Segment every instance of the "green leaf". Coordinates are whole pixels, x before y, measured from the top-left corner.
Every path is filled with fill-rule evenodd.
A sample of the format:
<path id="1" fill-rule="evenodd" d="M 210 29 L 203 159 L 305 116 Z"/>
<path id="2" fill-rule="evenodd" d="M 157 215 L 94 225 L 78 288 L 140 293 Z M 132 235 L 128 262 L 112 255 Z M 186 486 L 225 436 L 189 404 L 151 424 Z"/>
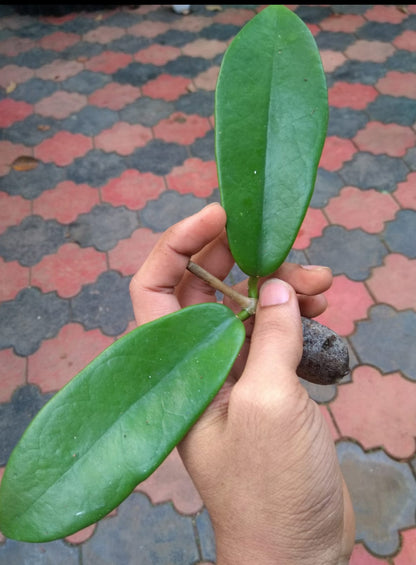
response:
<path id="1" fill-rule="evenodd" d="M 327 128 L 328 110 L 326 81 L 317 47 L 309 30 L 299 17 L 286 7 L 270 5 L 246 24 L 230 45 L 223 59 L 216 88 L 215 119 L 216 159 L 222 203 L 227 213 L 227 233 L 232 254 L 242 270 L 252 276 L 262 276 L 270 274 L 284 261 L 296 237 L 310 201 Z"/>
<path id="2" fill-rule="evenodd" d="M 0 530 L 8 537 L 23 541 L 41 542 L 64 537 L 102 518 L 128 496 L 135 486 L 153 472 L 185 434 L 211 401 L 222 385 L 244 341 L 245 331 L 242 322 L 225 306 L 213 303 L 192 306 L 137 328 L 110 346 L 54 396 L 34 419 L 10 457 L 0 489 Z"/>

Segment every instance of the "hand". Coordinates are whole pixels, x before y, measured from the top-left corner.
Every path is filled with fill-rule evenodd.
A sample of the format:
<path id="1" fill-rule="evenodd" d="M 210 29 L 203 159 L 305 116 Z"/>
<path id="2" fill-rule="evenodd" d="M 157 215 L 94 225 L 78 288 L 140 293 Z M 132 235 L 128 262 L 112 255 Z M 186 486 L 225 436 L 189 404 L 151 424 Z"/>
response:
<path id="1" fill-rule="evenodd" d="M 218 565 L 319 564 L 347 564 L 354 542 L 354 516 L 348 493 L 341 473 L 332 439 L 319 409 L 299 382 L 295 372 L 302 353 L 302 336 L 300 315 L 316 316 L 325 309 L 326 303 L 322 294 L 331 284 L 331 272 L 325 268 L 306 269 L 287 262 L 262 284 L 255 321 L 249 320 L 247 344 L 220 393 L 178 446 L 182 458 L 210 514 L 216 537 Z M 137 274 L 132 279 L 130 290 L 137 322 L 142 324 L 191 304 L 216 300 L 213 289 L 186 271 L 186 266 L 190 258 L 221 279 L 226 277 L 234 262 L 229 250 L 225 234 L 225 211 L 215 203 L 167 230 Z"/>

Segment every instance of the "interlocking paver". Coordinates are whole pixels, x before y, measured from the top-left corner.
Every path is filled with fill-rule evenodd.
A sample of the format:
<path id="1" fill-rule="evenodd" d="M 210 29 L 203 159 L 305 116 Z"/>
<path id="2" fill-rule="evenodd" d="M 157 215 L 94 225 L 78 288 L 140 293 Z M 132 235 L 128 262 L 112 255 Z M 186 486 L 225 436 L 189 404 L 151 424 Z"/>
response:
<path id="1" fill-rule="evenodd" d="M 10 400 L 15 389 L 24 386 L 26 379 L 26 366 L 27 362 L 26 358 L 16 355 L 11 348 L 9 349 L 4 349 L 0 350 L 0 378 L 2 385 L 0 391 L 0 403 L 5 403 Z"/>
<path id="2" fill-rule="evenodd" d="M 107 184 L 101 188 L 101 194 L 103 200 L 116 206 L 125 206 L 130 209 L 135 210 L 143 208 L 149 200 L 156 200 L 165 189 L 165 183 L 163 177 L 155 175 L 149 172 L 141 173 L 134 169 L 128 169 L 121 174 L 118 178 L 113 179 Z"/>
<path id="3" fill-rule="evenodd" d="M 355 155 L 351 161 L 347 162 L 339 173 L 348 185 L 358 187 L 362 189 L 374 189 L 391 192 L 394 190 L 396 183 L 403 181 L 409 172 L 407 167 L 402 160 L 385 155 L 375 155 L 365 152 L 360 152 Z"/>
<path id="4" fill-rule="evenodd" d="M 367 110 L 370 116 L 373 120 L 387 123 L 394 123 L 406 126 L 412 126 L 416 118 L 416 105 L 414 100 L 401 96 L 399 97 L 387 95 L 380 95 L 378 98 L 369 104 Z"/>
<path id="5" fill-rule="evenodd" d="M 134 232 L 130 238 L 122 240 L 112 249 L 108 253 L 110 269 L 116 270 L 125 276 L 134 275 L 144 262 L 160 237 L 160 233 L 155 233 L 151 230 L 147 228 L 139 228 Z"/>
<path id="6" fill-rule="evenodd" d="M 384 237 L 387 244 L 391 251 L 403 254 L 410 258 L 416 258 L 416 243 L 414 238 L 406 236 L 409 232 L 407 230 L 414 228 L 416 217 L 416 211 L 406 209 L 398 212 L 394 220 L 388 223 L 385 230 Z"/>
<path id="7" fill-rule="evenodd" d="M 416 261 L 399 254 L 390 254 L 386 256 L 383 266 L 378 267 L 373 270 L 372 275 L 367 281 L 368 287 L 378 302 L 390 304 L 398 310 L 411 309 L 416 309 L 416 295 L 414 291 L 414 284 L 416 280 Z"/>

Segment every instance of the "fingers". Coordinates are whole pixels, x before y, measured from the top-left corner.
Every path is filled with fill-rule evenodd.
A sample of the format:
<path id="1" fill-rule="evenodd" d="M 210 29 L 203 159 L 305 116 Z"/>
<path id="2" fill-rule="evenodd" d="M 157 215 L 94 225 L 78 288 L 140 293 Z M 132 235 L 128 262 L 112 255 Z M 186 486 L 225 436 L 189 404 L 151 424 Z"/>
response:
<path id="1" fill-rule="evenodd" d="M 297 298 L 294 289 L 283 281 L 276 279 L 269 279 L 261 287 L 249 354 L 244 372 L 237 386 L 244 383 L 245 379 L 250 379 L 255 387 L 271 391 L 276 389 L 276 385 L 281 387 L 286 380 L 289 385 L 297 382 L 296 371 L 302 355 L 303 342 L 301 321 Z"/>
<path id="2" fill-rule="evenodd" d="M 165 232 L 141 268 L 134 276 L 130 284 L 130 292 L 137 324 L 143 324 L 179 309 L 180 305 L 174 291 L 184 275 L 190 257 L 198 252 L 205 246 L 221 234 L 224 230 L 226 218 L 225 212 L 219 204 L 214 203 L 195 214 L 174 225 Z"/>

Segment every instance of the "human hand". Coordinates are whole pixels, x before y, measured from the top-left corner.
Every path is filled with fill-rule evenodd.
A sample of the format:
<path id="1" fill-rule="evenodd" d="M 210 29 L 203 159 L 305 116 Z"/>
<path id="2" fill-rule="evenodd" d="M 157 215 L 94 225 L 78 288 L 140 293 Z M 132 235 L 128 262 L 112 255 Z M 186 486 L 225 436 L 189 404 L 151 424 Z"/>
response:
<path id="1" fill-rule="evenodd" d="M 348 493 L 340 471 L 332 439 L 318 407 L 308 396 L 295 374 L 302 352 L 301 314 L 315 317 L 325 309 L 326 303 L 322 294 L 331 284 L 330 270 L 323 268 L 308 269 L 285 263 L 261 288 L 258 308 L 254 323 L 249 320 L 247 344 L 221 391 L 177 448 L 210 514 L 216 537 L 218 565 L 273 564 L 347 564 L 354 540 L 354 517 Z M 185 270 L 190 258 L 221 279 L 225 278 L 233 264 L 224 231 L 225 213 L 219 205 L 212 205 L 167 230 L 131 283 L 131 295 L 138 324 L 142 324 L 194 303 L 215 301 L 215 290 Z"/>

